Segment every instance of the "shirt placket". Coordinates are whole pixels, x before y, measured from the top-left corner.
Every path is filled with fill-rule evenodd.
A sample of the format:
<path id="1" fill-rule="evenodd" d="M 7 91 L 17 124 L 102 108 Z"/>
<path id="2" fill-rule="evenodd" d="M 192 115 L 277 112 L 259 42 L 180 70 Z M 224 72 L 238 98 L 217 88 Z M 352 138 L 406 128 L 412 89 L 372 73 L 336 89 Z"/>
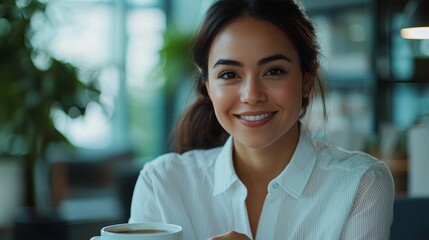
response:
<path id="1" fill-rule="evenodd" d="M 275 239 L 276 232 L 281 230 L 277 228 L 277 222 L 281 201 L 280 196 L 280 192 L 282 189 L 277 181 L 274 180 L 269 184 L 267 197 L 266 197 L 260 217 L 256 236 L 255 240 L 270 239 Z"/>
<path id="2" fill-rule="evenodd" d="M 241 183 L 236 192 L 234 195 L 235 195 L 234 201 L 233 199 L 234 204 L 232 204 L 233 208 L 231 212 L 233 215 L 235 219 L 234 223 L 235 225 L 235 230 L 239 232 L 243 233 L 250 237 L 252 237 L 249 220 L 248 219 L 248 215 L 245 201 L 247 196 L 247 190 L 244 185 L 244 184 Z"/>

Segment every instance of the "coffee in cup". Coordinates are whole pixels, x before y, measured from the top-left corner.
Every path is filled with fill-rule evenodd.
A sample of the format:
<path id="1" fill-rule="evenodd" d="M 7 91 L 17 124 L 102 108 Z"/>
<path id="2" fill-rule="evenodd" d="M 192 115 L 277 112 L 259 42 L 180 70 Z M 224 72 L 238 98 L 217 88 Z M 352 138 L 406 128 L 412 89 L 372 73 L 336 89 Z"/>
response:
<path id="1" fill-rule="evenodd" d="M 91 238 L 91 240 L 182 240 L 182 229 L 179 225 L 160 223 L 123 223 L 125 224 L 120 224 L 103 227 L 100 232 L 102 235 Z"/>

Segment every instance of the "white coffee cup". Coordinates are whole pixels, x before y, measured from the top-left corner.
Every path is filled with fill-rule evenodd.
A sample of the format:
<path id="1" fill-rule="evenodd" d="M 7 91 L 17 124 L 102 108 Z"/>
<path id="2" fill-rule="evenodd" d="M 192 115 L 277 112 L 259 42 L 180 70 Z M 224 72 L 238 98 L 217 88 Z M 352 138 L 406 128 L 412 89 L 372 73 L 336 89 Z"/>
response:
<path id="1" fill-rule="evenodd" d="M 122 224 L 113 225 L 107 226 L 102 228 L 100 232 L 102 236 L 96 236 L 91 238 L 91 240 L 182 240 L 182 227 L 173 224 L 157 223 L 124 223 Z"/>

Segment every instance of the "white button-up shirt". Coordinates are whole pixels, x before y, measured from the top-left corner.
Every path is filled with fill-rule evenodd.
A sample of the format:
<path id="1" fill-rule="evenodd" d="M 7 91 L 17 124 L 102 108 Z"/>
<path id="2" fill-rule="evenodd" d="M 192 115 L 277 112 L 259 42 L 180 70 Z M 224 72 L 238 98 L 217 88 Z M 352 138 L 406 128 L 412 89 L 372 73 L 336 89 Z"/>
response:
<path id="1" fill-rule="evenodd" d="M 303 130 L 297 148 L 291 160 L 282 173 L 270 182 L 260 218 L 255 239 L 261 240 L 278 239 L 328 239 L 388 239 L 393 215 L 394 188 L 391 174 L 385 164 L 364 153 L 358 152 L 350 152 L 319 142 L 313 142 Z M 233 145 L 231 137 L 223 147 L 207 150 L 192 150 L 181 155 L 173 153 L 165 154 L 145 165 L 137 181 L 132 201 L 130 222 L 162 222 L 182 225 L 185 240 L 195 240 L 206 239 L 232 230 L 243 233 L 252 238 L 245 201 L 247 194 L 246 187 L 237 176 L 233 166 L 232 150 Z"/>

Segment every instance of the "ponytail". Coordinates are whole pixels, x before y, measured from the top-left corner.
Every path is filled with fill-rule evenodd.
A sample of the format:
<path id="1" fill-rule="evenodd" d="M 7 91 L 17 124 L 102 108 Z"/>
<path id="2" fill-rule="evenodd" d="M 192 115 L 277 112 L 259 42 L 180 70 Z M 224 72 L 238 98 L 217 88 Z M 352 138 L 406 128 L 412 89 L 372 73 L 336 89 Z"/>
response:
<path id="1" fill-rule="evenodd" d="M 203 82 L 202 78 L 201 76 L 197 83 L 197 89 L 199 94 L 196 100 L 186 109 L 178 123 L 174 135 L 174 150 L 179 153 L 183 153 L 190 150 L 197 149 L 207 149 L 222 146 L 225 142 L 229 135 L 222 127 L 219 123 L 215 115 L 212 103 L 208 95 L 207 90 Z"/>

